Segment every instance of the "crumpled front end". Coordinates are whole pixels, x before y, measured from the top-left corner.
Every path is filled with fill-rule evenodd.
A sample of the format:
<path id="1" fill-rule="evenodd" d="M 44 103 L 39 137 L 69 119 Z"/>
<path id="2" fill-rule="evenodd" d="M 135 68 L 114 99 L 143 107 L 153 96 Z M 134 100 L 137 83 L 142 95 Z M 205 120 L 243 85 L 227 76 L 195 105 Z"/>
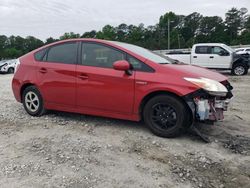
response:
<path id="1" fill-rule="evenodd" d="M 222 121 L 224 118 L 224 111 L 227 111 L 228 107 L 229 104 L 233 96 L 231 92 L 233 88 L 228 81 L 225 81 L 221 83 L 227 88 L 228 92 L 226 96 L 218 96 L 209 94 L 209 93 L 202 89 L 198 90 L 197 91 L 185 96 L 184 99 L 186 101 L 190 108 L 193 113 L 193 120 L 196 121 L 205 122 L 209 122 Z"/>

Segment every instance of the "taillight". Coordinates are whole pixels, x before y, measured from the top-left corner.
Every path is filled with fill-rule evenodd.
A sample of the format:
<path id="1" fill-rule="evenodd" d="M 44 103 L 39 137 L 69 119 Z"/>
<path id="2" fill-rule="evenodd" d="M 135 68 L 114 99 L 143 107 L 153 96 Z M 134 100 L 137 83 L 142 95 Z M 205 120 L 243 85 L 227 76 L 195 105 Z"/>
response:
<path id="1" fill-rule="evenodd" d="M 17 71 L 20 65 L 20 60 L 18 59 L 16 60 L 15 69 L 15 73 Z"/>

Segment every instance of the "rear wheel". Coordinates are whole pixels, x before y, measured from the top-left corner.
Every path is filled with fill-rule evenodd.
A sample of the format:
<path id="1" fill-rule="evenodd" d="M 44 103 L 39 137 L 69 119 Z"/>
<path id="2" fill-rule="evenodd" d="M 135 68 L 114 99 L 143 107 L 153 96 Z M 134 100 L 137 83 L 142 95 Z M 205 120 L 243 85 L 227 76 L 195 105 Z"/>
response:
<path id="1" fill-rule="evenodd" d="M 43 101 L 42 97 L 38 89 L 34 86 L 30 86 L 24 89 L 22 96 L 22 102 L 25 109 L 27 113 L 33 116 L 40 116 L 44 114 L 45 112 Z"/>
<path id="2" fill-rule="evenodd" d="M 232 70 L 232 74 L 235 75 L 240 76 L 244 75 L 248 73 L 248 68 L 245 64 L 239 63 L 238 63 L 234 65 Z"/>
<path id="3" fill-rule="evenodd" d="M 165 137 L 169 137 L 167 138 L 179 136 L 182 131 L 183 128 L 187 126 L 184 125 L 189 122 L 188 119 L 189 115 L 184 104 L 179 100 L 175 97 L 168 95 L 159 95 L 149 100 L 145 106 L 144 110 L 143 111 L 144 120 L 147 125 L 154 134 L 158 136 Z"/>

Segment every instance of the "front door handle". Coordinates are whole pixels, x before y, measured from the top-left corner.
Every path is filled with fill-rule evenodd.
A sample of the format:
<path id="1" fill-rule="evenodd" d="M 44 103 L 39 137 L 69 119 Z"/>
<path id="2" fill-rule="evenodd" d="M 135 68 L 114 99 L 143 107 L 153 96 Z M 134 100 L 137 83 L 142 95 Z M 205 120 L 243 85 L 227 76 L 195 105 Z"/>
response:
<path id="1" fill-rule="evenodd" d="M 210 56 L 210 58 L 214 58 L 214 56 Z"/>
<path id="2" fill-rule="evenodd" d="M 85 80 L 89 78 L 88 75 L 84 74 L 80 74 L 78 77 L 83 80 Z"/>
<path id="3" fill-rule="evenodd" d="M 47 69 L 46 68 L 42 68 L 38 71 L 43 74 L 47 73 Z"/>

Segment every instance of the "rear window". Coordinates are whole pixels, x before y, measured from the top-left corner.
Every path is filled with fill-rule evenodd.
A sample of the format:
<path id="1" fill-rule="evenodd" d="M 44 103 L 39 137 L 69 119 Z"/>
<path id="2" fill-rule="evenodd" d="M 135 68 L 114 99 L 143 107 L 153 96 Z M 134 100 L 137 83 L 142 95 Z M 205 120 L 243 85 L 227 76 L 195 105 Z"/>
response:
<path id="1" fill-rule="evenodd" d="M 59 63 L 70 64 L 76 64 L 77 58 L 77 43 L 75 42 L 73 43 L 66 43 L 53 46 L 48 50 L 47 55 L 46 61 L 51 62 Z"/>
<path id="2" fill-rule="evenodd" d="M 208 46 L 197 46 L 195 50 L 195 53 L 198 54 L 210 54 L 210 47 Z"/>
<path id="3" fill-rule="evenodd" d="M 44 59 L 45 54 L 47 50 L 47 48 L 41 50 L 37 52 L 36 52 L 34 56 L 35 56 L 35 60 L 38 61 L 43 61 Z"/>

